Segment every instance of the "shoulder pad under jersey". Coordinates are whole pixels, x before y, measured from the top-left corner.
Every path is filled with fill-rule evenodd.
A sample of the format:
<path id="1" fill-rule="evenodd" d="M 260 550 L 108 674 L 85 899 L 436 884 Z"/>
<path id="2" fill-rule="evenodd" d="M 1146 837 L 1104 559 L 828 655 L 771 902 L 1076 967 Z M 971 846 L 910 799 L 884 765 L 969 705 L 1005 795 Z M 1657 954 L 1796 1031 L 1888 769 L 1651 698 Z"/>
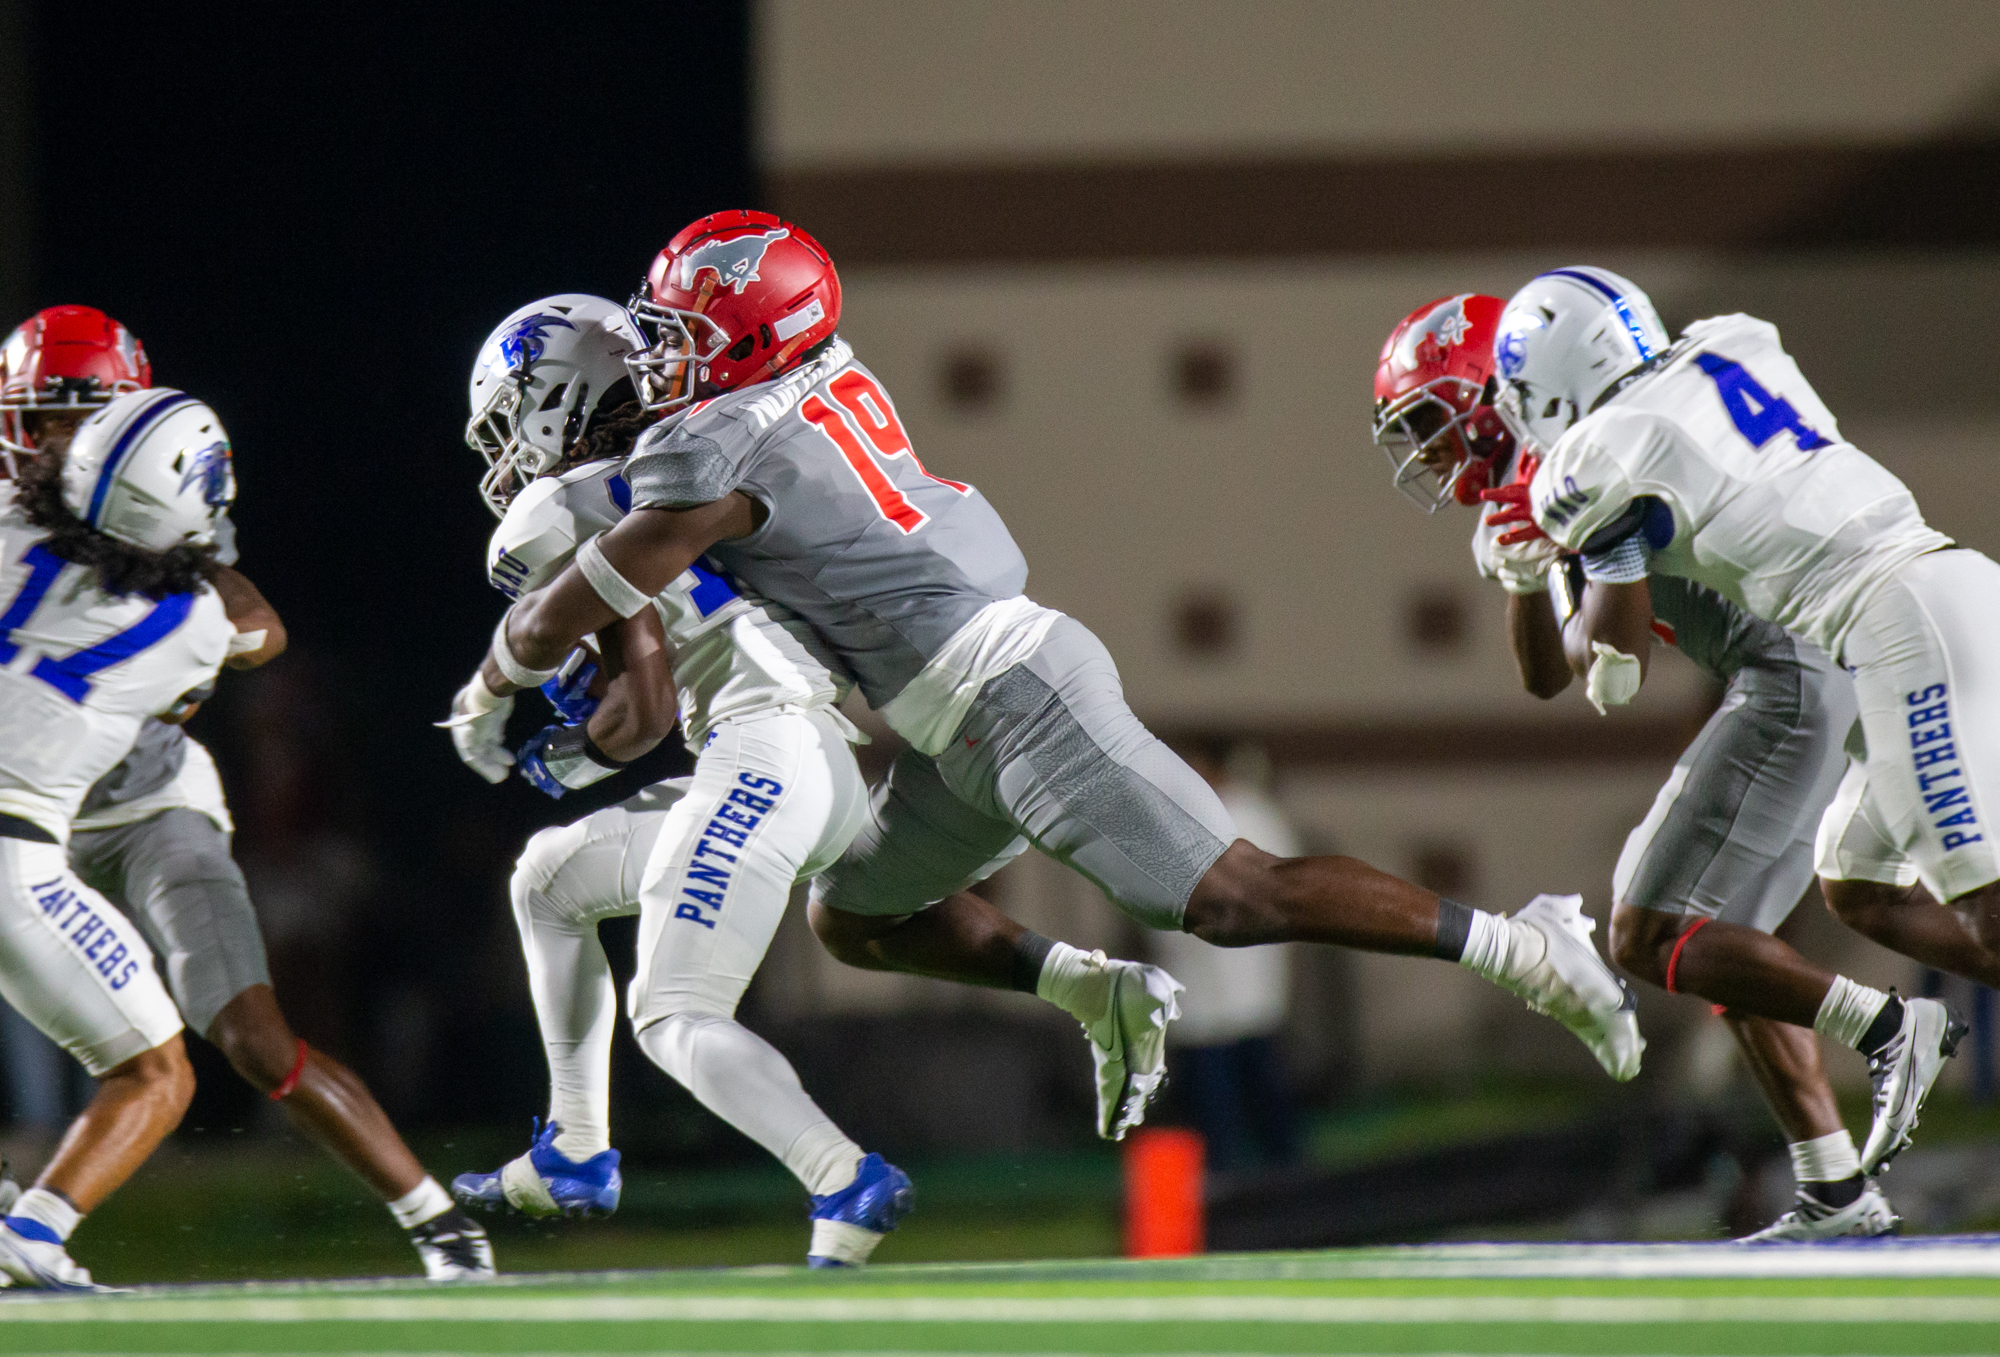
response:
<path id="1" fill-rule="evenodd" d="M 630 492 L 614 459 L 578 467 L 559 476 L 537 478 L 515 497 L 490 541 L 487 556 L 488 582 L 512 599 L 550 582 L 565 566 L 581 543 L 615 525 L 630 507 Z"/>
<path id="2" fill-rule="evenodd" d="M 1531 507 L 1536 523 L 1560 547 L 1577 550 L 1627 509 L 1637 494 L 1627 469 L 1653 440 L 1666 435 L 1661 420 L 1645 412 L 1625 409 L 1614 404 L 1590 415 L 1566 432 L 1538 469 L 1531 487 Z"/>

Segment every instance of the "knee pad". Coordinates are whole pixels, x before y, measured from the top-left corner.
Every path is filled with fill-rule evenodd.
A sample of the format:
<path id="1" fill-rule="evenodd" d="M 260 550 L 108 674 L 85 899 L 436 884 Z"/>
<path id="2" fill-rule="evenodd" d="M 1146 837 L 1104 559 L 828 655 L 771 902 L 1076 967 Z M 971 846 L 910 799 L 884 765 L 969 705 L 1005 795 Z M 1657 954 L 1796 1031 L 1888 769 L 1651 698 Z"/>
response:
<path id="1" fill-rule="evenodd" d="M 532 916 L 551 921 L 562 921 L 567 915 L 548 893 L 551 884 L 575 849 L 570 825 L 541 829 L 528 840 L 517 860 L 510 878 L 509 893 L 517 919 L 524 927 Z"/>

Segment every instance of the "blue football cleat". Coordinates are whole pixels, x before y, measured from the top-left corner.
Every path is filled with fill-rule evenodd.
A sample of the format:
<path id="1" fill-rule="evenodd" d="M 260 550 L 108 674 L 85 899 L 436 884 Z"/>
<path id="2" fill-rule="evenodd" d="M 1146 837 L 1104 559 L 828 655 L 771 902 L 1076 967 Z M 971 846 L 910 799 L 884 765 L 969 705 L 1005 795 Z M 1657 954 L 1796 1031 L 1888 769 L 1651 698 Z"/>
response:
<path id="1" fill-rule="evenodd" d="M 811 1268 L 855 1267 L 864 1264 L 883 1236 L 914 1208 L 914 1189 L 906 1173 L 871 1152 L 862 1159 L 853 1182 L 843 1190 L 812 1198 L 813 1235 L 807 1261 Z"/>
<path id="2" fill-rule="evenodd" d="M 538 1117 L 533 1122 L 531 1150 L 494 1172 L 461 1174 L 453 1181 L 452 1194 L 462 1205 L 493 1211 L 512 1208 L 532 1217 L 609 1215 L 616 1211 L 622 1191 L 619 1151 L 609 1148 L 579 1163 L 570 1160 L 553 1146 L 561 1127 L 552 1121 L 543 1129 Z"/>

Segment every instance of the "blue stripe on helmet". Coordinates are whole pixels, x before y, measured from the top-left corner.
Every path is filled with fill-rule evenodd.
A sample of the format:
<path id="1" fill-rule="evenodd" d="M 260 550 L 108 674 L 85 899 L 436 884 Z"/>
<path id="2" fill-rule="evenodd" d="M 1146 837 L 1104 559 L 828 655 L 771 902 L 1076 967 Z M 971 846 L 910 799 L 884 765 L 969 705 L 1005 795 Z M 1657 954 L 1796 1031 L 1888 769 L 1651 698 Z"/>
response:
<path id="1" fill-rule="evenodd" d="M 1606 283 L 1588 273 L 1575 269 L 1558 269 L 1546 272 L 1541 277 L 1562 277 L 1582 282 L 1603 295 L 1610 301 L 1633 340 L 1639 356 L 1643 360 L 1650 360 L 1656 351 L 1645 336 L 1643 327 L 1637 320 L 1624 296 Z"/>
<path id="2" fill-rule="evenodd" d="M 168 391 L 157 401 L 141 410 L 119 437 L 100 470 L 85 518 L 92 528 L 98 527 L 103 506 L 117 471 L 143 431 L 180 405 L 196 403 L 194 397 L 178 391 Z"/>

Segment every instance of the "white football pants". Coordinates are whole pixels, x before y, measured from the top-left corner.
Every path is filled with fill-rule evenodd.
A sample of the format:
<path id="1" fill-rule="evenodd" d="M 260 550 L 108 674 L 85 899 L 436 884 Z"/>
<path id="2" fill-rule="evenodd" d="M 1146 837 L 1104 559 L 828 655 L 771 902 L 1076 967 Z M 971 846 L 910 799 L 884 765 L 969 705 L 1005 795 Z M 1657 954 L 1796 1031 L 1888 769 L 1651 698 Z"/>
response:
<path id="1" fill-rule="evenodd" d="M 1931 552 L 1907 564 L 1866 598 L 1846 639 L 1843 658 L 1853 667 L 1865 744 L 1820 823 L 1816 857 L 1820 876 L 1907 886 L 1918 879 L 1938 901 L 1947 901 L 2000 879 L 2000 662 L 2000 565 L 1971 549 Z"/>
<path id="2" fill-rule="evenodd" d="M 137 927 L 99 893 L 82 883 L 71 870 L 64 847 L 0 836 L 0 997 L 99 1078 L 137 1055 L 167 1042 L 183 1028 L 180 1016 L 155 970 L 153 956 Z"/>
<path id="3" fill-rule="evenodd" d="M 606 916 L 641 914 L 637 969 L 627 1006 L 643 1050 L 705 1105 L 783 1161 L 816 1194 L 846 1184 L 861 1152 L 805 1094 L 789 1061 L 732 1017 L 768 947 L 795 885 L 837 859 L 864 820 L 867 792 L 838 717 L 814 712 L 769 714 L 727 721 L 713 733 L 689 780 L 658 784 L 624 803 L 531 838 L 514 872 L 512 894 L 551 1075 L 550 1117 L 564 1128 L 557 1147 L 574 1159 L 608 1147 L 608 1060 L 616 1009 L 610 968 L 595 934 Z"/>

